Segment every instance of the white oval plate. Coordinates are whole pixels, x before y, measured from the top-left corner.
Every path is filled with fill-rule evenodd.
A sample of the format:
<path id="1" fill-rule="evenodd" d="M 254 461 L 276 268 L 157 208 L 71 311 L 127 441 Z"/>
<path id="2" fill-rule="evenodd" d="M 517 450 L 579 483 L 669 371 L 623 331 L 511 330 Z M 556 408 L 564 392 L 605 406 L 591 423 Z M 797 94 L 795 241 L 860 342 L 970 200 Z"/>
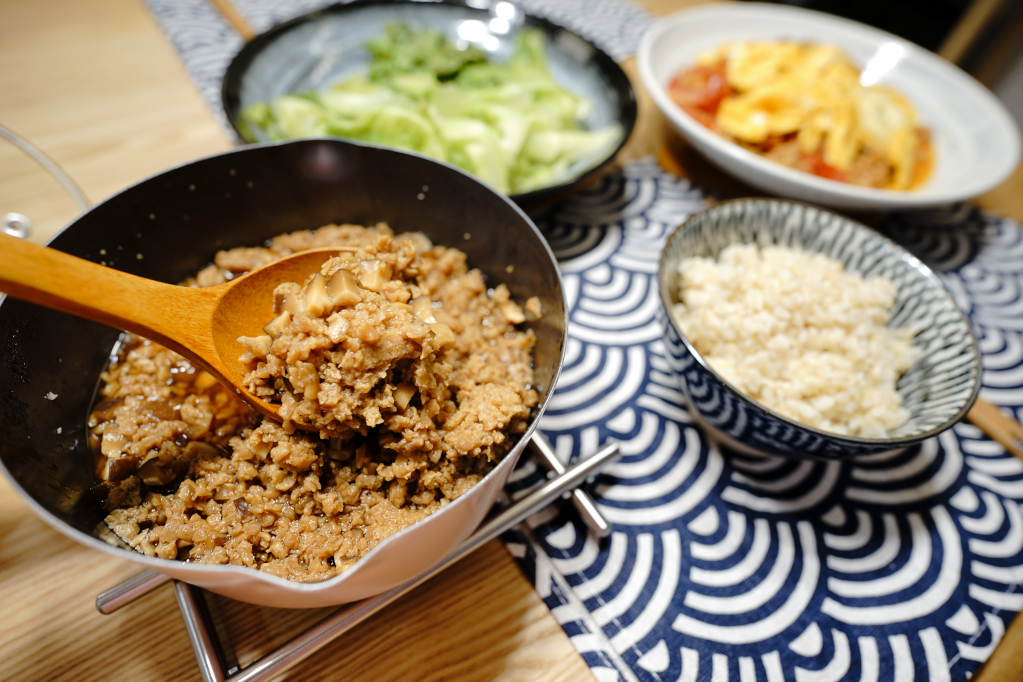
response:
<path id="1" fill-rule="evenodd" d="M 946 60 L 906 40 L 862 24 L 820 12 L 770 4 L 737 2 L 686 9 L 656 22 L 643 36 L 637 55 L 640 77 L 658 107 L 689 142 L 716 165 L 747 183 L 780 196 L 841 208 L 876 210 L 932 207 L 972 198 L 1001 184 L 1020 164 L 1021 146 L 1019 129 L 1000 101 L 978 82 Z M 918 190 L 897 191 L 860 187 L 822 178 L 777 164 L 723 139 L 697 122 L 674 103 L 665 89 L 677 72 L 695 65 L 698 54 L 739 39 L 769 39 L 834 44 L 845 50 L 865 75 L 900 92 L 913 103 L 921 124 L 932 131 L 936 160 L 931 178 Z"/>

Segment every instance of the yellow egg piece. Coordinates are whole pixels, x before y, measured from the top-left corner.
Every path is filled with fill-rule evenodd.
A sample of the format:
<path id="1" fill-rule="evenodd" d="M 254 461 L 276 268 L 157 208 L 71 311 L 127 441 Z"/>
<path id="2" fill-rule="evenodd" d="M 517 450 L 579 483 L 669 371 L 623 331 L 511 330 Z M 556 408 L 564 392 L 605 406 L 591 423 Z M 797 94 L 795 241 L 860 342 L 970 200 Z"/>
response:
<path id="1" fill-rule="evenodd" d="M 719 131 L 741 142 L 756 145 L 775 139 L 789 139 L 794 133 L 800 152 L 807 157 L 820 152 L 825 163 L 839 171 L 847 171 L 861 158 L 883 158 L 890 166 L 890 189 L 906 189 L 912 183 L 919 141 L 916 112 L 905 98 L 888 88 L 877 86 L 863 87 L 859 81 L 859 70 L 838 46 L 772 41 L 742 41 L 727 44 L 699 56 L 699 64 L 709 66 L 725 60 L 726 80 L 735 93 L 721 101 L 715 121 Z"/>
<path id="2" fill-rule="evenodd" d="M 742 91 L 771 85 L 775 80 L 787 74 L 793 64 L 797 63 L 800 50 L 798 45 L 786 43 L 741 42 L 733 44 L 727 53 L 726 77 L 730 85 L 737 90 Z"/>
<path id="3" fill-rule="evenodd" d="M 812 101 L 784 78 L 773 85 L 753 90 L 733 98 L 725 99 L 719 108 L 717 120 L 719 127 L 725 132 L 739 139 L 750 142 L 762 142 L 772 135 L 782 135 L 798 131 L 812 108 Z"/>

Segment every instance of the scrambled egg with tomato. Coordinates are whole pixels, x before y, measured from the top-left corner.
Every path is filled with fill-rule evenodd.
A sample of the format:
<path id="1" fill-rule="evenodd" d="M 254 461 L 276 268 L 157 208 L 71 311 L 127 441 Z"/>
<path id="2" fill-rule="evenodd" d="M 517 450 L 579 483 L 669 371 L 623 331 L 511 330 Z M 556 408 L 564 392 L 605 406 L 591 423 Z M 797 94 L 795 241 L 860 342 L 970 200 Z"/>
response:
<path id="1" fill-rule="evenodd" d="M 668 89 L 680 106 L 716 132 L 780 163 L 825 177 L 856 184 L 900 190 L 908 189 L 924 180 L 930 165 L 931 152 L 928 132 L 919 127 L 915 111 L 902 95 L 884 86 L 861 86 L 859 71 L 844 52 L 835 46 L 784 42 L 752 42 L 734 42 L 699 57 L 698 66 L 680 74 Z"/>

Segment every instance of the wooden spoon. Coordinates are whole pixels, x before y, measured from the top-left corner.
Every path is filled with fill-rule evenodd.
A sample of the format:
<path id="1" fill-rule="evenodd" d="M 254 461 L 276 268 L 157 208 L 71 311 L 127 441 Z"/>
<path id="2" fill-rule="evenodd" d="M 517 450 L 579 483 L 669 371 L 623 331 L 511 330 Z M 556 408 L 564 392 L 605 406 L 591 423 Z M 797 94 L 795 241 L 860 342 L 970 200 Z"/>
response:
<path id="1" fill-rule="evenodd" d="M 279 407 L 250 394 L 241 383 L 248 368 L 237 359 L 245 349 L 236 339 L 240 336 L 257 336 L 263 334 L 262 326 L 274 318 L 272 290 L 281 282 L 303 282 L 329 258 L 345 249 L 334 247 L 304 251 L 259 268 L 225 284 L 204 288 L 189 288 L 153 281 L 96 264 L 53 249 L 44 248 L 0 233 L 0 290 L 10 296 L 134 332 L 178 352 L 206 370 L 260 412 L 280 422 Z M 1023 427 L 979 398 L 966 417 L 1011 452 L 1023 459 Z"/>
<path id="2" fill-rule="evenodd" d="M 1023 425 L 1003 413 L 996 405 L 989 403 L 978 397 L 973 406 L 967 414 L 967 419 L 980 429 L 993 440 L 1000 444 L 1011 454 L 1023 459 Z"/>
<path id="3" fill-rule="evenodd" d="M 329 258 L 343 250 L 335 247 L 304 251 L 259 268 L 224 284 L 205 288 L 184 287 L 150 280 L 96 264 L 53 249 L 41 247 L 0 233 L 0 290 L 13 297 L 139 334 L 181 354 L 205 370 L 264 415 L 279 421 L 278 407 L 253 395 L 241 384 L 248 368 L 237 359 L 247 349 L 236 341 L 239 336 L 257 336 L 263 334 L 262 327 L 273 318 L 273 289 L 282 282 L 302 283 Z"/>

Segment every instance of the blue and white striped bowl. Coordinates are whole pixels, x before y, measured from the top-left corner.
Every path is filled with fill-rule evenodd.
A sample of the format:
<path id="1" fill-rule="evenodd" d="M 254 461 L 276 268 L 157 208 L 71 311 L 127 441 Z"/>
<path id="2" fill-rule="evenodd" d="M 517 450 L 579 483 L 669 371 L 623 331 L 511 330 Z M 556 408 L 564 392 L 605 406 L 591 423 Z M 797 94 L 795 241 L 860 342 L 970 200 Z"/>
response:
<path id="1" fill-rule="evenodd" d="M 968 320 L 933 272 L 907 251 L 869 228 L 847 218 L 808 205 L 773 199 L 740 199 L 720 204 L 690 217 L 668 238 L 659 266 L 661 313 L 668 359 L 693 416 L 723 443 L 739 450 L 783 456 L 822 459 L 842 459 L 904 447 L 941 433 L 963 418 L 972 405 L 980 388 L 981 356 Z M 678 299 L 678 262 L 689 257 L 717 257 L 720 251 L 733 243 L 777 244 L 824 254 L 843 262 L 847 271 L 890 279 L 899 287 L 890 322 L 891 326 L 921 329 L 912 342 L 921 351 L 919 359 L 899 381 L 897 388 L 910 415 L 909 420 L 882 439 L 844 436 L 809 427 L 781 415 L 747 397 L 716 373 L 685 337 L 670 311 Z"/>

